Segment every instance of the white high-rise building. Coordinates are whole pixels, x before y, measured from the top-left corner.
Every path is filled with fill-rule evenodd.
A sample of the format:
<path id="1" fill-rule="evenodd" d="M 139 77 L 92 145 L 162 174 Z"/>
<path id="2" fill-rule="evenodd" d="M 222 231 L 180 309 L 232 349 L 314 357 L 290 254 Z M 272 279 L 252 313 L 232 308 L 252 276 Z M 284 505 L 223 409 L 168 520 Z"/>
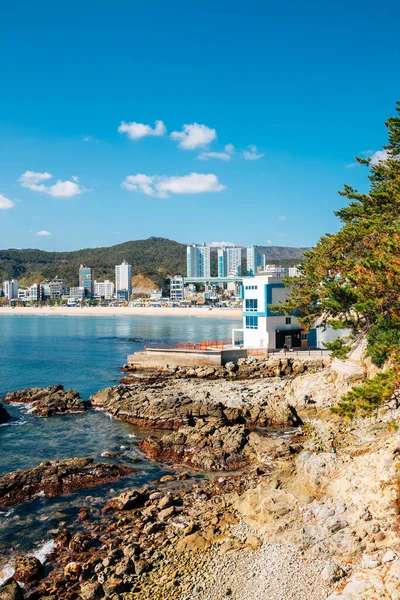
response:
<path id="1" fill-rule="evenodd" d="M 227 252 L 225 247 L 221 247 L 223 248 L 218 248 L 218 277 L 222 278 L 227 276 L 228 269 L 227 268 Z"/>
<path id="2" fill-rule="evenodd" d="M 94 296 L 106 299 L 112 299 L 114 294 L 114 282 L 107 280 L 99 282 L 95 280 L 94 283 Z"/>
<path id="3" fill-rule="evenodd" d="M 210 246 L 205 244 L 199 245 L 194 244 L 187 246 L 187 277 L 205 278 L 210 277 Z"/>
<path id="4" fill-rule="evenodd" d="M 227 276 L 234 275 L 240 276 L 242 273 L 242 249 L 239 247 L 229 247 L 226 249 L 227 253 Z"/>
<path id="5" fill-rule="evenodd" d="M 10 300 L 18 298 L 18 280 L 16 279 L 12 279 L 10 280 L 4 281 L 3 286 L 4 296 Z"/>
<path id="6" fill-rule="evenodd" d="M 254 245 L 247 247 L 246 255 L 247 263 L 246 262 L 247 270 L 247 276 L 255 276 L 261 263 L 261 256 L 258 247 Z"/>
<path id="7" fill-rule="evenodd" d="M 125 291 L 128 301 L 132 293 L 132 267 L 124 260 L 120 265 L 116 265 L 115 270 L 115 281 L 116 279 L 115 288 L 117 294 Z"/>
<path id="8" fill-rule="evenodd" d="M 242 267 L 241 263 L 242 249 L 239 247 L 223 247 L 218 249 L 218 277 L 237 276 L 242 274 Z"/>

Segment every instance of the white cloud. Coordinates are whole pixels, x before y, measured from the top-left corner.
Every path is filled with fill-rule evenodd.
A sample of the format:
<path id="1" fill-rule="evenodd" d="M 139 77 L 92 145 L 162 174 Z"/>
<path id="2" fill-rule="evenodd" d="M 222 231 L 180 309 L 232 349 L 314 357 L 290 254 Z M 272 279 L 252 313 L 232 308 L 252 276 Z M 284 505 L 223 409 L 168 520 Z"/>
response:
<path id="1" fill-rule="evenodd" d="M 26 187 L 33 186 L 49 179 L 53 177 L 50 173 L 46 172 L 41 173 L 41 172 L 26 171 L 26 172 L 22 174 L 18 181 L 20 182 L 22 186 Z"/>
<path id="2" fill-rule="evenodd" d="M 243 151 L 242 155 L 245 160 L 257 160 L 261 159 L 264 155 L 264 153 L 257 154 L 257 147 L 253 144 L 252 144 L 247 147 L 247 149 Z"/>
<path id="3" fill-rule="evenodd" d="M 179 140 L 179 147 L 188 150 L 206 146 L 216 139 L 217 135 L 215 129 L 210 128 L 202 124 L 195 123 L 191 124 L 184 124 L 181 132 L 176 131 L 172 132 L 170 137 L 175 140 Z"/>
<path id="4" fill-rule="evenodd" d="M 134 122 L 126 123 L 122 121 L 118 129 L 119 134 L 125 133 L 128 135 L 129 139 L 134 140 L 149 136 L 159 137 L 165 135 L 167 131 L 165 126 L 162 120 L 156 120 L 154 128 L 147 124 L 140 123 Z"/>
<path id="5" fill-rule="evenodd" d="M 14 206 L 14 202 L 2 194 L 0 194 L 0 210 L 4 210 L 12 208 Z"/>
<path id="6" fill-rule="evenodd" d="M 222 160 L 227 161 L 231 160 L 232 156 L 234 152 L 234 146 L 231 144 L 227 144 L 224 148 L 224 152 L 203 152 L 199 154 L 197 158 L 201 160 L 208 160 L 209 158 L 213 158 Z"/>
<path id="7" fill-rule="evenodd" d="M 278 217 L 278 221 L 286 221 L 287 217 L 283 215 Z"/>
<path id="8" fill-rule="evenodd" d="M 219 242 L 215 241 L 217 242 L 211 242 L 210 246 L 213 247 L 219 248 L 230 247 L 234 247 L 235 245 L 235 244 L 231 242 L 227 242 L 221 241 L 223 242 Z"/>
<path id="9" fill-rule="evenodd" d="M 79 182 L 79 177 L 74 175 L 73 174 L 72 179 L 74 182 Z"/>
<path id="10" fill-rule="evenodd" d="M 52 234 L 51 232 L 44 230 L 43 230 L 36 232 L 36 235 L 39 236 L 51 236 Z"/>
<path id="11" fill-rule="evenodd" d="M 149 196 L 156 196 L 156 191 L 153 186 L 156 178 L 155 176 L 148 176 L 144 174 L 138 174 L 136 175 L 127 176 L 123 183 L 122 182 L 122 187 L 130 191 L 139 191 Z"/>
<path id="12" fill-rule="evenodd" d="M 45 193 L 54 197 L 72 197 L 81 194 L 86 191 L 85 188 L 77 183 L 78 179 L 75 175 L 71 178 L 75 181 L 66 181 L 58 180 L 54 185 L 44 185 L 43 182 L 50 179 L 54 176 L 47 172 L 40 173 L 40 172 L 27 171 L 21 175 L 18 181 L 22 186 L 34 191 Z"/>
<path id="13" fill-rule="evenodd" d="M 194 172 L 184 176 L 174 176 L 170 177 L 160 176 L 150 176 L 142 174 L 127 176 L 123 182 L 122 187 L 130 191 L 138 191 L 153 197 L 166 198 L 173 194 L 191 194 L 211 192 L 217 192 L 226 189 L 224 185 L 220 184 L 215 174 L 199 174 Z"/>
<path id="14" fill-rule="evenodd" d="M 374 152 L 370 158 L 370 164 L 374 166 L 375 166 L 379 163 L 384 162 L 388 159 L 388 154 L 387 150 L 381 150 Z"/>
<path id="15" fill-rule="evenodd" d="M 284 237 L 287 235 L 283 233 L 279 233 L 278 236 L 280 237 Z"/>
<path id="16" fill-rule="evenodd" d="M 271 245 L 273 243 L 272 240 L 268 239 L 267 241 L 266 239 L 266 243 L 269 245 Z"/>
<path id="17" fill-rule="evenodd" d="M 370 160 L 370 165 L 375 166 L 381 162 L 385 162 L 388 158 L 388 150 L 379 150 L 377 151 L 367 150 L 361 152 L 361 155 Z M 353 162 L 345 165 L 346 168 L 353 168 L 359 166 L 359 162 Z"/>

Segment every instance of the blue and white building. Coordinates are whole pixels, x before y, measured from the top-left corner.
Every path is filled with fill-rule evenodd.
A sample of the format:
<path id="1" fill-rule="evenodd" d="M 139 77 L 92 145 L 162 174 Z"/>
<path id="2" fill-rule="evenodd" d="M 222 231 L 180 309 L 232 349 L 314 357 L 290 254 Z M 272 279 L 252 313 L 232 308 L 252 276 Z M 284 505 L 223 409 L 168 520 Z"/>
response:
<path id="1" fill-rule="evenodd" d="M 266 348 L 271 349 L 287 347 L 294 348 L 304 345 L 316 345 L 315 333 L 304 334 L 301 325 L 295 315 L 286 316 L 283 312 L 278 314 L 273 312 L 268 305 L 285 302 L 287 298 L 287 290 L 283 282 L 284 272 L 276 272 L 269 274 L 263 274 L 244 278 L 242 291 L 243 299 L 243 344 L 245 348 Z M 307 338 L 311 335 L 311 339 Z"/>
<path id="2" fill-rule="evenodd" d="M 279 270 L 269 273 L 261 273 L 253 277 L 243 277 L 242 295 L 243 299 L 243 329 L 237 329 L 232 331 L 232 341 L 234 345 L 240 344 L 249 349 L 282 349 L 285 345 L 289 350 L 304 347 L 325 349 L 324 342 L 333 340 L 339 337 L 346 337 L 351 333 L 349 329 L 335 330 L 330 327 L 314 327 L 307 332 L 300 323 L 295 312 L 287 315 L 283 312 L 278 313 L 271 310 L 270 305 L 278 305 L 287 301 L 287 288 L 282 280 L 286 274 L 284 270 Z"/>

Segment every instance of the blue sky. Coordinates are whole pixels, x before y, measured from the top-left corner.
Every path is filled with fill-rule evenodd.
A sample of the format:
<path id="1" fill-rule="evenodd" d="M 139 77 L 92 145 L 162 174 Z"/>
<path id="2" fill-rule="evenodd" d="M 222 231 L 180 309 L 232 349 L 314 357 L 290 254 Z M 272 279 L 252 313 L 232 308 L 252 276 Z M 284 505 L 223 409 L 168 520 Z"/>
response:
<path id="1" fill-rule="evenodd" d="M 0 247 L 65 250 L 108 245 L 158 235 L 183 242 L 222 241 L 244 244 L 310 246 L 323 234 L 339 227 L 333 212 L 346 202 L 336 194 L 345 182 L 367 190 L 367 173 L 364 167 L 352 166 L 354 155 L 378 152 L 386 141 L 385 119 L 393 113 L 396 100 L 400 99 L 399 3 L 391 0 L 385 3 L 354 0 L 336 3 L 204 0 L 118 1 L 93 0 L 58 2 L 3 2 L 0 29 L 1 114 L 0 118 Z"/>

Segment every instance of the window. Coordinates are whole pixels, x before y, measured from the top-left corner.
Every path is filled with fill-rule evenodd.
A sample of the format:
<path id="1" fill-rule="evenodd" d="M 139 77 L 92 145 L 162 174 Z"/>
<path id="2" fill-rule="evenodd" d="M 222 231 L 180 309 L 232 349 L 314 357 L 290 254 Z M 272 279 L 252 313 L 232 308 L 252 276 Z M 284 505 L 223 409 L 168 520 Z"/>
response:
<path id="1" fill-rule="evenodd" d="M 301 334 L 301 340 L 303 341 L 307 341 L 308 337 L 308 335 L 306 334 Z"/>
<path id="2" fill-rule="evenodd" d="M 286 325 L 290 325 L 291 323 L 291 319 L 290 317 L 286 317 Z"/>
<path id="3" fill-rule="evenodd" d="M 251 286 L 245 286 L 245 289 L 248 290 L 256 290 L 257 288 L 257 286 L 255 285 Z"/>
<path id="4" fill-rule="evenodd" d="M 254 316 L 246 316 L 245 321 L 246 325 L 246 329 L 258 329 L 258 317 Z"/>
<path id="5" fill-rule="evenodd" d="M 246 299 L 245 304 L 245 311 L 250 312 L 257 312 L 258 308 L 258 300 L 256 299 Z"/>

